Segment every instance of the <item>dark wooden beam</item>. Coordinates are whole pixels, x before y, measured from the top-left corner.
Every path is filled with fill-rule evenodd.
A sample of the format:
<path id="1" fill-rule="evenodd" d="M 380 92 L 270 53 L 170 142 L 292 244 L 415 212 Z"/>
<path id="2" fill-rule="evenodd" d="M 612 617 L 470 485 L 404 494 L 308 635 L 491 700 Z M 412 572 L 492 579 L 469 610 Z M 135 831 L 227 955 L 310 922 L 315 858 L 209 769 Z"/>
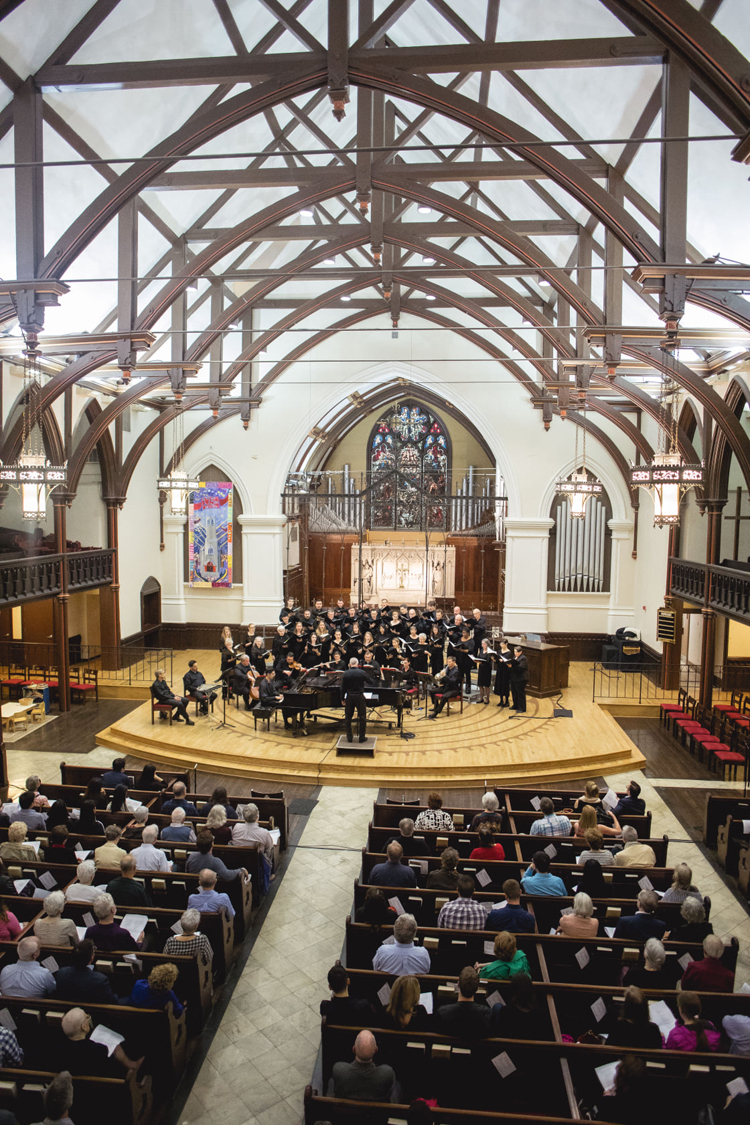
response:
<path id="1" fill-rule="evenodd" d="M 328 240 L 340 237 L 341 225 L 304 222 L 296 225 L 270 226 L 254 237 L 256 241 L 283 241 Z M 475 228 L 459 222 L 385 223 L 384 234 L 388 238 L 395 230 L 420 237 L 459 237 L 476 236 Z M 545 236 L 569 236 L 578 234 L 579 224 L 573 221 L 551 220 L 510 220 L 498 222 L 499 227 L 513 233 L 536 237 Z M 192 228 L 186 232 L 184 237 L 190 242 L 210 242 L 225 235 L 230 228 Z"/>

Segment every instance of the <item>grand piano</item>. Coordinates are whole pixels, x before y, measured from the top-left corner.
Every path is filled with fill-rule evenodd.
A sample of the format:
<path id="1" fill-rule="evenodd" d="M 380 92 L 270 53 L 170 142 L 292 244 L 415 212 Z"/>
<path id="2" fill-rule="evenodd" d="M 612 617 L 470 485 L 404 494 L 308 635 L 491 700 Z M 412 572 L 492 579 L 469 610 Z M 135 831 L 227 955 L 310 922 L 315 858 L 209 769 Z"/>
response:
<path id="1" fill-rule="evenodd" d="M 283 711 L 311 713 L 314 720 L 321 719 L 337 725 L 344 726 L 343 706 L 340 684 L 341 672 L 332 675 L 320 674 L 306 677 L 301 690 L 290 689 L 283 692 L 284 700 L 275 706 Z M 387 723 L 389 729 L 402 729 L 405 692 L 396 687 L 385 685 L 382 681 L 371 684 L 365 693 L 368 723 Z M 379 713 L 382 708 L 388 708 L 395 712 L 391 717 Z M 342 715 L 332 715 L 321 712 L 340 709 Z"/>

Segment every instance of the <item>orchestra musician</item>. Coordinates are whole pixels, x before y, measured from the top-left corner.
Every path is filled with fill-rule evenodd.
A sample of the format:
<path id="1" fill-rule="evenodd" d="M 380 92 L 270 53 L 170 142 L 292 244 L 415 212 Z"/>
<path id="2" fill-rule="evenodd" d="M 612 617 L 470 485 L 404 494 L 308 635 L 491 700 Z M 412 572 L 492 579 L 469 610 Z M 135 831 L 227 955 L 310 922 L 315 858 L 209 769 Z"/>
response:
<path id="1" fill-rule="evenodd" d="M 437 686 L 430 688 L 430 694 L 432 699 L 433 709 L 432 713 L 426 717 L 430 719 L 436 719 L 449 699 L 461 696 L 461 675 L 454 655 L 448 655 L 445 669 L 434 678 L 442 682 Z M 440 700 L 436 697 L 440 695 Z"/>
<path id="2" fill-rule="evenodd" d="M 195 698 L 199 702 L 201 714 L 207 715 L 209 711 L 209 704 L 217 698 L 217 694 L 213 691 L 209 695 L 200 690 L 202 685 L 206 683 L 205 678 L 198 668 L 198 660 L 189 660 L 188 671 L 183 677 L 183 685 L 187 696 Z"/>
<path id="3" fill-rule="evenodd" d="M 275 670 L 275 684 L 282 692 L 294 690 L 303 670 L 302 666 L 294 657 L 290 650 L 277 664 Z M 294 734 L 300 733 L 307 737 L 308 733 L 304 725 L 305 711 L 297 707 L 282 706 L 282 710 L 285 728 L 289 729 L 294 728 Z"/>
<path id="4" fill-rule="evenodd" d="M 238 696 L 244 697 L 244 706 L 246 711 L 251 709 L 250 699 L 251 691 L 253 685 L 256 677 L 255 672 L 250 662 L 250 657 L 244 653 L 234 670 L 234 689 Z"/>
<path id="5" fill-rule="evenodd" d="M 278 692 L 274 682 L 275 672 L 273 668 L 269 667 L 265 671 L 264 675 L 259 679 L 258 686 L 259 694 L 258 707 L 274 708 L 275 704 L 283 702 L 283 694 Z"/>
<path id="6" fill-rule="evenodd" d="M 382 674 L 381 665 L 375 659 L 373 648 L 367 648 L 364 654 L 364 661 L 362 666 L 365 671 L 378 681 L 382 680 Z"/>
<path id="7" fill-rule="evenodd" d="M 187 699 L 175 695 L 166 681 L 164 670 L 158 669 L 155 673 L 156 678 L 151 687 L 152 699 L 157 703 L 169 705 L 176 713 L 174 721 L 178 722 L 185 721 L 187 725 L 195 725 L 190 719 L 186 709 Z M 164 718 L 164 712 L 159 716 Z"/>

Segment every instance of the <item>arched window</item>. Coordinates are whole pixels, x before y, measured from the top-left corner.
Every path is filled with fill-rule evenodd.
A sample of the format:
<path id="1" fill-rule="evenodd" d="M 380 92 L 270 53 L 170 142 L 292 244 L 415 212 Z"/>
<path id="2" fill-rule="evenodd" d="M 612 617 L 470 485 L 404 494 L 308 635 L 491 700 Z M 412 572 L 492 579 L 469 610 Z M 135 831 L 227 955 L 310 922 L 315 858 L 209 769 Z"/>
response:
<path id="1" fill-rule="evenodd" d="M 600 495 L 593 496 L 586 502 L 584 519 L 572 519 L 569 500 L 558 495 L 553 498 L 549 516 L 555 523 L 550 532 L 548 562 L 548 591 L 607 592 L 610 587 L 611 535 L 608 523 L 612 515 L 611 504 L 607 494 L 604 490 Z M 595 478 L 587 472 L 590 479 Z"/>
<path id="2" fill-rule="evenodd" d="M 381 416 L 370 435 L 368 453 L 368 463 L 371 492 L 369 526 L 374 529 L 400 529 L 417 530 L 438 529 L 445 526 L 446 514 L 445 497 L 450 494 L 451 453 L 449 436 L 442 422 L 422 405 L 413 401 L 405 401 L 392 406 Z"/>

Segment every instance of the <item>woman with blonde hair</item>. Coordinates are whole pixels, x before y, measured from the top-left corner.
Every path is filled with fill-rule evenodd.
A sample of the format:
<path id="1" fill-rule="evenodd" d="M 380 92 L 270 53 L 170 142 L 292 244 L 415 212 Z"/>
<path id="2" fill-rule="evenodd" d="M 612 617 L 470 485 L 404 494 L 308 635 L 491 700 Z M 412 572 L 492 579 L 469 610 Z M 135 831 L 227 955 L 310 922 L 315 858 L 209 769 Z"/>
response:
<path id="1" fill-rule="evenodd" d="M 594 915 L 594 909 L 593 902 L 590 896 L 584 892 L 578 892 L 574 898 L 572 912 L 561 916 L 557 931 L 557 935 L 580 938 L 589 938 L 597 936 L 599 928 L 599 920 Z"/>
<path id="2" fill-rule="evenodd" d="M 206 822 L 206 828 L 214 836 L 214 841 L 218 844 L 227 844 L 231 843 L 232 833 L 232 828 L 228 823 L 225 808 L 221 805 L 216 804 L 212 807 L 208 814 Z"/>
<path id="3" fill-rule="evenodd" d="M 397 978 L 392 987 L 390 999 L 384 1014 L 384 1027 L 399 1030 L 405 1030 L 408 1026 L 413 1032 L 426 1029 L 430 1021 L 425 1008 L 419 1003 L 420 997 L 420 984 L 417 976 L 402 976 Z"/>
<path id="4" fill-rule="evenodd" d="M 606 824 L 601 823 L 597 815 L 595 808 L 591 805 L 584 805 L 581 810 L 579 818 L 575 825 L 575 830 L 574 835 L 576 839 L 584 838 L 588 829 L 597 827 L 604 836 L 620 836 L 622 831 L 619 823 L 613 815 L 614 827 L 610 827 Z"/>
<path id="5" fill-rule="evenodd" d="M 151 971 L 147 979 L 141 979 L 135 982 L 129 1001 L 130 1006 L 142 1008 L 165 1008 L 168 1003 L 172 1003 L 174 1016 L 179 1016 L 183 1012 L 184 1007 L 172 989 L 179 975 L 179 969 L 172 963 L 157 964 Z"/>
<path id="6" fill-rule="evenodd" d="M 484 964 L 476 963 L 475 967 L 479 973 L 482 980 L 504 980 L 509 979 L 519 973 L 525 973 L 531 976 L 530 968 L 525 953 L 517 948 L 516 934 L 506 931 L 501 931 L 495 936 L 494 945 L 495 960 Z"/>
<path id="7" fill-rule="evenodd" d="M 27 825 L 21 821 L 17 821 L 10 824 L 8 831 L 8 840 L 0 844 L 0 858 L 4 860 L 11 860 L 23 862 L 34 862 L 38 858 L 35 850 L 30 844 L 25 842 L 27 837 Z"/>

